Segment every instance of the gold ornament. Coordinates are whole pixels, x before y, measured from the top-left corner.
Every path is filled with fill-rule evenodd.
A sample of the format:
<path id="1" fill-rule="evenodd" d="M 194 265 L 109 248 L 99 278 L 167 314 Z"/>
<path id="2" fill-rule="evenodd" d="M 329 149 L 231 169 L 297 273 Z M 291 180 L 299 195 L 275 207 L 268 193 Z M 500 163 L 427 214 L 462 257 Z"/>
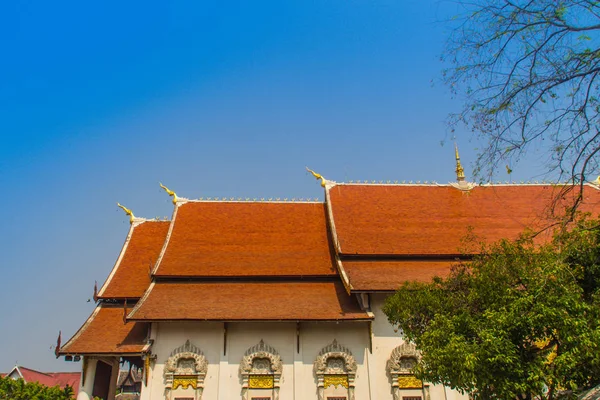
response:
<path id="1" fill-rule="evenodd" d="M 347 375 L 341 374 L 337 375 L 324 375 L 324 388 L 328 388 L 326 387 L 332 386 L 336 387 L 341 385 L 342 387 L 347 388 L 349 387 L 348 383 L 348 379 Z"/>
<path id="2" fill-rule="evenodd" d="M 248 387 L 251 389 L 270 389 L 274 388 L 274 375 L 249 375 Z"/>
<path id="3" fill-rule="evenodd" d="M 187 389 L 190 386 L 194 388 L 195 390 L 197 387 L 197 377 L 195 376 L 174 376 L 173 382 L 172 389 L 177 389 L 180 385 L 183 389 Z"/>
<path id="4" fill-rule="evenodd" d="M 398 380 L 399 388 L 404 389 L 420 389 L 424 386 L 423 385 L 422 381 L 418 379 L 413 375 L 399 375 Z"/>

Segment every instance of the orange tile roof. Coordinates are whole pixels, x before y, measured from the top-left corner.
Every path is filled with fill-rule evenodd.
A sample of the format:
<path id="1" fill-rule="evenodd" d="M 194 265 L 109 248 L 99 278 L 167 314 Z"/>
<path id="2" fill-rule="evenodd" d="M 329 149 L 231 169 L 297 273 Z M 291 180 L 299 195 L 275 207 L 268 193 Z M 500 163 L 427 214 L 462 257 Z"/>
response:
<path id="1" fill-rule="evenodd" d="M 215 277 L 250 276 L 308 276 L 337 275 L 332 260 L 332 251 L 326 226 L 326 212 L 324 203 L 219 202 L 203 202 L 191 201 L 177 206 L 173 219 L 170 236 L 165 246 L 164 253 L 154 273 L 158 276 Z"/>
<path id="2" fill-rule="evenodd" d="M 141 297 L 150 284 L 150 271 L 156 262 L 165 240 L 170 225 L 170 221 L 156 221 L 151 220 L 132 225 L 119 257 L 110 275 L 98 294 L 99 298 L 106 299 L 115 298 L 120 299 Z"/>
<path id="3" fill-rule="evenodd" d="M 349 281 L 353 291 L 395 291 L 405 282 L 411 281 L 428 282 L 435 276 L 445 277 L 449 274 L 451 265 L 455 262 L 447 261 L 343 261 L 343 267 L 348 276 Z"/>
<path id="4" fill-rule="evenodd" d="M 94 311 L 83 326 L 79 330 L 60 350 L 60 355 L 75 354 L 136 354 L 141 353 L 145 345 L 145 341 L 147 333 L 148 325 L 141 322 L 133 322 L 123 323 L 123 317 L 124 311 L 122 306 L 113 306 L 100 304 Z"/>
<path id="5" fill-rule="evenodd" d="M 296 321 L 300 320 L 319 321 L 348 320 L 367 320 L 372 319 L 359 308 L 356 298 L 347 294 L 340 282 L 274 282 L 252 283 L 248 282 L 206 283 L 193 282 L 179 283 L 159 283 L 152 284 L 148 291 L 129 315 L 130 320 L 160 321 L 177 320 L 245 321 Z"/>
<path id="6" fill-rule="evenodd" d="M 330 220 L 334 223 L 339 253 L 371 255 L 383 254 L 392 255 L 427 255 L 460 254 L 461 241 L 472 227 L 474 234 L 486 241 L 494 241 L 504 238 L 514 238 L 527 227 L 535 228 L 548 225 L 549 220 L 548 205 L 561 188 L 549 185 L 512 185 L 478 186 L 466 193 L 450 186 L 366 185 L 341 184 L 329 189 L 327 195 L 331 210 Z M 600 210 L 600 191 L 587 185 L 585 190 L 586 203 L 580 207 L 582 211 Z M 572 191 L 566 196 L 574 196 Z"/>

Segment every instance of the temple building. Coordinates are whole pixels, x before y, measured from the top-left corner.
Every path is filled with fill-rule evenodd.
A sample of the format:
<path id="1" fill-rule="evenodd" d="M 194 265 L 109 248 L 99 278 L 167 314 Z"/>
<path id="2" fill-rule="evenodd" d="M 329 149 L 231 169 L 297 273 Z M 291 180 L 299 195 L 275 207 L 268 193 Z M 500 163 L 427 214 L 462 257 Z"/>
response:
<path id="1" fill-rule="evenodd" d="M 324 201 L 246 200 L 232 198 L 187 200 L 164 188 L 173 197 L 174 209 L 171 221 L 149 220 L 135 217 L 131 211 L 122 207 L 130 216 L 131 227 L 113 269 L 95 297 L 97 305 L 91 316 L 57 354 L 69 360 L 82 358 L 82 374 L 78 400 L 115 399 L 120 360 L 142 368 L 141 400 L 278 400 L 450 400 L 467 399 L 469 395 L 416 379 L 411 371 L 421 354 L 395 330 L 381 310 L 384 300 L 405 281 L 425 281 L 448 274 L 451 264 L 468 254 L 461 242 L 468 233 L 488 242 L 504 238 L 516 238 L 526 228 L 540 228 L 552 221 L 551 202 L 565 186 L 548 184 L 510 184 L 478 185 L 465 181 L 458 162 L 456 182 L 447 184 L 427 183 L 337 183 L 313 173 L 325 190 Z M 600 192 L 595 184 L 586 184 L 583 211 L 600 211 Z"/>

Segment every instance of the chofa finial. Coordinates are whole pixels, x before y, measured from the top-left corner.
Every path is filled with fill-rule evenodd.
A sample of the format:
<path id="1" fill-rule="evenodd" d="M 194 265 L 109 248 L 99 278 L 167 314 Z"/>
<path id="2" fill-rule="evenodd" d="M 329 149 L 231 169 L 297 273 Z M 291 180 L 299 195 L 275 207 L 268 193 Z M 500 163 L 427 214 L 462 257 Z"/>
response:
<path id="1" fill-rule="evenodd" d="M 124 206 L 117 202 L 117 206 L 122 209 L 126 214 L 130 216 L 130 223 L 133 224 L 135 217 L 132 211 Z"/>
<path id="2" fill-rule="evenodd" d="M 178 199 L 178 198 L 175 192 L 169 189 L 161 183 L 159 182 L 160 187 L 165 190 L 165 191 L 168 195 L 173 197 L 173 201 L 172 199 L 173 204 L 176 204 Z"/>
<path id="3" fill-rule="evenodd" d="M 464 169 L 461 164 L 458 148 L 457 144 L 455 142 L 455 150 L 456 166 L 456 170 L 455 170 L 457 178 L 457 181 L 461 182 L 465 180 Z"/>
<path id="4" fill-rule="evenodd" d="M 312 170 L 307 167 L 306 166 L 306 170 L 312 174 L 317 180 L 321 180 L 321 186 L 324 187 L 326 186 L 326 179 L 321 175 Z"/>

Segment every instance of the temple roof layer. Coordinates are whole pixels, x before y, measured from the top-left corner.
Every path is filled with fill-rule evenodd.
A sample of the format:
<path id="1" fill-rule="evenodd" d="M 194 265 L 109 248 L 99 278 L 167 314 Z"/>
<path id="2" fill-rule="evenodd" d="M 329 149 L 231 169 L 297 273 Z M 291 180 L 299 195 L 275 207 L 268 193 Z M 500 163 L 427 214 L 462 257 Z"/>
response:
<path id="1" fill-rule="evenodd" d="M 434 276 L 444 277 L 448 275 L 452 265 L 456 262 L 446 261 L 343 261 L 343 267 L 347 275 L 353 291 L 394 291 L 400 287 L 404 282 L 412 281 L 425 282 L 430 282 Z"/>
<path id="2" fill-rule="evenodd" d="M 210 283 L 189 282 L 185 283 L 153 283 L 148 291 L 127 318 L 131 320 L 160 321 L 176 320 L 247 321 L 302 321 L 367 320 L 371 319 L 367 313 L 361 310 L 355 298 L 347 294 L 340 282 L 244 282 Z"/>
<path id="3" fill-rule="evenodd" d="M 326 211 L 323 203 L 225 202 L 203 202 L 191 201 L 177 205 L 170 232 L 154 275 L 160 277 L 171 276 L 200 277 L 267 276 L 335 276 L 336 271 L 332 262 L 332 251 L 326 226 Z"/>
<path id="4" fill-rule="evenodd" d="M 124 311 L 122 306 L 112 306 L 100 304 L 94 311 L 83 326 L 79 330 L 60 350 L 60 355 L 75 354 L 94 354 L 98 355 L 107 354 L 140 354 L 146 344 L 146 339 L 148 324 L 140 322 L 129 322 L 125 324 L 123 320 Z"/>
<path id="5" fill-rule="evenodd" d="M 476 235 L 479 239 L 490 242 L 505 238 L 515 238 L 527 228 L 541 228 L 553 221 L 549 207 L 563 187 L 548 185 L 515 185 L 477 186 L 466 192 L 450 186 L 357 185 L 341 184 L 328 189 L 327 195 L 331 212 L 330 216 L 340 254 L 382 255 L 446 255 L 461 254 L 462 241 L 468 233 Z M 600 203 L 600 192 L 595 188 L 585 185 L 585 203 L 580 207 L 581 211 L 597 210 Z M 554 209 L 561 212 L 564 208 L 559 203 Z M 574 190 L 565 195 L 571 197 L 577 194 Z"/>
<path id="6" fill-rule="evenodd" d="M 114 298 L 119 299 L 141 297 L 150 284 L 150 272 L 157 260 L 165 240 L 170 225 L 170 221 L 159 221 L 150 220 L 139 223 L 132 224 L 129 233 L 113 269 L 107 280 L 98 293 L 98 297 L 102 299 Z"/>

